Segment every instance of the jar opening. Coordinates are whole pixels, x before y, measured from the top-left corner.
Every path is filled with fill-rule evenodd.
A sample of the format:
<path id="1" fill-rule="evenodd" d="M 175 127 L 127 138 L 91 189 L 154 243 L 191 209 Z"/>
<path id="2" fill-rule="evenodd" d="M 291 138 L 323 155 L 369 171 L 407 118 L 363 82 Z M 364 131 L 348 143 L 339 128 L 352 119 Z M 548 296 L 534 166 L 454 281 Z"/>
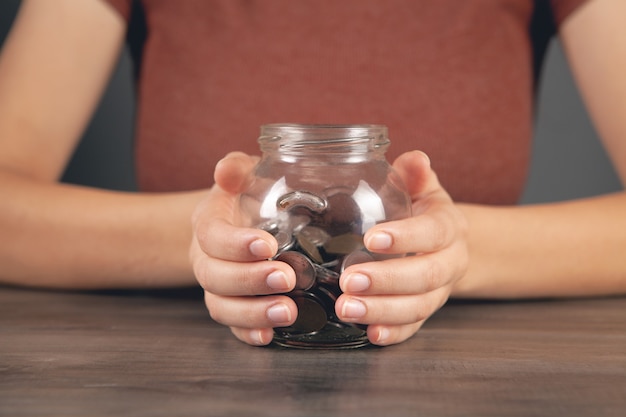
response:
<path id="1" fill-rule="evenodd" d="M 365 124 L 350 124 L 342 125 L 320 124 L 269 124 L 261 126 L 261 134 L 258 140 L 262 151 L 267 152 L 275 151 L 282 154 L 295 156 L 313 153 L 343 154 L 352 153 L 384 152 L 390 143 L 387 134 L 387 127 L 383 125 Z"/>

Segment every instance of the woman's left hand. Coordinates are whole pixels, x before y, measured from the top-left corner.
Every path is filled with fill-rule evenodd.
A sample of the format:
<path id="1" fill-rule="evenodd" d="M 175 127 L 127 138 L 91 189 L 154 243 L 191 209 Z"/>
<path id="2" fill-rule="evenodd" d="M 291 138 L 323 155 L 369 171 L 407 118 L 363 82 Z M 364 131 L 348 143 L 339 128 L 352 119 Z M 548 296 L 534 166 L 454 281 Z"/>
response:
<path id="1" fill-rule="evenodd" d="M 412 202 L 413 216 L 407 219 L 382 223 L 371 228 L 363 237 L 368 251 L 384 254 L 411 255 L 382 261 L 352 265 L 341 275 L 340 284 L 343 293 L 338 299 L 335 307 L 338 317 L 343 321 L 368 325 L 368 338 L 375 345 L 388 345 L 402 342 L 412 336 L 432 314 L 445 304 L 455 283 L 463 277 L 468 267 L 469 257 L 466 239 L 468 228 L 467 220 L 440 184 L 427 156 L 418 150 L 401 155 L 392 164 L 407 186 Z"/>

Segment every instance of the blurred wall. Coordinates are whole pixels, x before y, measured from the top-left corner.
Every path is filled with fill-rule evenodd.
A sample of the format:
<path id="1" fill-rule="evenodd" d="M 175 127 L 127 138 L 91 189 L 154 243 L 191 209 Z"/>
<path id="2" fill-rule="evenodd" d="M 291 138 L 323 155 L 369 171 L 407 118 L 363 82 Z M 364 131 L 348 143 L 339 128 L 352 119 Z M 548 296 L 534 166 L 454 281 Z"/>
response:
<path id="1" fill-rule="evenodd" d="M 621 189 L 621 185 L 614 172 L 587 116 L 583 105 L 575 88 L 559 43 L 555 41 L 550 48 L 541 85 L 532 163 L 527 187 L 522 199 L 522 203 L 546 202 L 599 194 Z M 129 57 L 125 51 L 94 117 L 65 174 L 64 180 L 107 188 L 126 190 L 136 189 L 132 164 L 132 144 L 134 100 Z M 0 5 L 0 41 L 7 32 L 19 4 L 19 0 L 1 0 Z"/>
<path id="2" fill-rule="evenodd" d="M 568 67 L 564 53 L 558 40 L 554 40 L 551 44 L 545 64 L 540 87 L 531 169 L 525 193 L 522 199 L 525 203 L 554 201 L 594 195 L 620 190 L 622 186 L 614 170 L 587 114 Z"/>
<path id="3" fill-rule="evenodd" d="M 119 63 L 112 76 L 108 88 L 104 94 L 92 120 L 86 129 L 84 136 L 67 168 L 62 181 L 111 189 L 132 191 L 136 189 L 132 158 L 132 144 L 134 112 L 134 98 L 131 62 L 127 51 L 123 51 Z M 0 43 L 4 40 L 19 6 L 20 0 L 0 0 Z"/>

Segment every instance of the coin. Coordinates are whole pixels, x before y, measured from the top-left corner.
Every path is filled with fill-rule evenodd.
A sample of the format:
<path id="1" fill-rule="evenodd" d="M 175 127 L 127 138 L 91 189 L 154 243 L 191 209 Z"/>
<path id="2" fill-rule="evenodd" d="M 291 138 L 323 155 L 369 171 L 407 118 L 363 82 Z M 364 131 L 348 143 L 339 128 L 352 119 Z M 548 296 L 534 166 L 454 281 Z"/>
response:
<path id="1" fill-rule="evenodd" d="M 311 222 L 311 216 L 304 214 L 300 214 L 290 213 L 289 217 L 286 223 L 287 223 L 285 228 L 289 230 L 293 235 L 298 233 Z"/>
<path id="2" fill-rule="evenodd" d="M 311 242 L 314 246 L 323 246 L 331 237 L 329 233 L 322 228 L 314 226 L 308 225 L 299 230 L 299 234 L 301 235 Z"/>
<path id="3" fill-rule="evenodd" d="M 292 267 L 296 275 L 296 282 L 295 289 L 304 290 L 310 289 L 316 283 L 316 272 L 313 263 L 304 255 L 295 251 L 286 251 L 278 255 L 275 259 L 286 263 Z"/>
<path id="4" fill-rule="evenodd" d="M 323 263 L 323 258 L 315 244 L 300 233 L 296 237 L 299 246 L 306 255 L 313 261 L 318 264 Z"/>
<path id="5" fill-rule="evenodd" d="M 276 203 L 277 207 L 281 210 L 290 210 L 296 207 L 304 207 L 313 212 L 319 213 L 325 210 L 327 206 L 326 200 L 313 193 L 306 191 L 295 191 L 282 195 L 284 196 L 279 197 Z"/>
<path id="6" fill-rule="evenodd" d="M 338 233 L 348 233 L 361 229 L 362 217 L 361 209 L 352 196 L 353 189 L 345 187 L 336 187 L 325 190 L 327 205 L 328 207 L 324 215 L 324 220 L 330 229 Z"/>
<path id="7" fill-rule="evenodd" d="M 342 293 L 339 287 L 320 287 L 315 288 L 315 294 L 323 301 L 327 308 L 326 312 L 329 320 L 337 320 L 334 307 L 337 299 Z"/>
<path id="8" fill-rule="evenodd" d="M 296 304 L 298 309 L 298 315 L 295 322 L 285 330 L 294 331 L 304 333 L 313 333 L 322 329 L 326 324 L 328 320 L 325 306 L 318 296 L 311 293 L 302 291 L 295 293 L 292 297 Z"/>
<path id="9" fill-rule="evenodd" d="M 278 244 L 278 253 L 280 253 L 288 250 L 294 245 L 295 241 L 291 234 L 281 230 L 279 230 L 273 234 Z"/>
<path id="10" fill-rule="evenodd" d="M 336 271 L 338 266 L 339 266 L 340 260 L 339 258 L 335 258 L 333 259 L 328 261 L 321 264 L 320 266 L 330 270 Z"/>
<path id="11" fill-rule="evenodd" d="M 371 262 L 375 260 L 371 253 L 364 249 L 363 250 L 359 250 L 352 252 L 345 256 L 342 262 L 341 269 L 341 273 L 350 266 L 356 264 L 362 263 Z"/>
<path id="12" fill-rule="evenodd" d="M 360 249 L 364 247 L 363 240 L 362 236 L 357 234 L 351 233 L 347 233 L 332 237 L 324 246 L 325 250 L 330 253 L 337 254 L 346 255 L 352 252 Z"/>
<path id="13" fill-rule="evenodd" d="M 279 231 L 279 225 L 277 220 L 268 220 L 258 225 L 256 228 L 261 229 L 273 235 Z"/>
<path id="14" fill-rule="evenodd" d="M 316 281 L 321 284 L 331 285 L 337 287 L 339 282 L 340 275 L 336 272 L 321 266 L 322 265 L 314 265 L 315 270 L 316 274 Z"/>

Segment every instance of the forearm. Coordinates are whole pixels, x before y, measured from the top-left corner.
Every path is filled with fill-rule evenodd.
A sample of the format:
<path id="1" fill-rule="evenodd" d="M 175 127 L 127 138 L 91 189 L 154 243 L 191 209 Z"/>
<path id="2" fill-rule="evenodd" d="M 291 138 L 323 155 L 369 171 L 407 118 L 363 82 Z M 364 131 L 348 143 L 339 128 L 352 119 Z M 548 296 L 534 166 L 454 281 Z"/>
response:
<path id="1" fill-rule="evenodd" d="M 468 273 L 457 285 L 453 293 L 455 297 L 503 298 L 586 296 L 626 293 L 626 192 L 564 203 L 513 207 L 488 207 L 469 205 L 460 205 L 470 224 L 469 240 L 470 264 Z"/>
<path id="2" fill-rule="evenodd" d="M 188 260 L 188 249 L 191 238 L 190 215 L 201 196 L 200 192 L 169 194 L 135 194 L 101 190 L 31 180 L 15 174 L 0 173 L 2 193 L 0 208 L 0 282 L 19 285 L 66 288 L 132 288 L 188 285 L 196 283 Z"/>

